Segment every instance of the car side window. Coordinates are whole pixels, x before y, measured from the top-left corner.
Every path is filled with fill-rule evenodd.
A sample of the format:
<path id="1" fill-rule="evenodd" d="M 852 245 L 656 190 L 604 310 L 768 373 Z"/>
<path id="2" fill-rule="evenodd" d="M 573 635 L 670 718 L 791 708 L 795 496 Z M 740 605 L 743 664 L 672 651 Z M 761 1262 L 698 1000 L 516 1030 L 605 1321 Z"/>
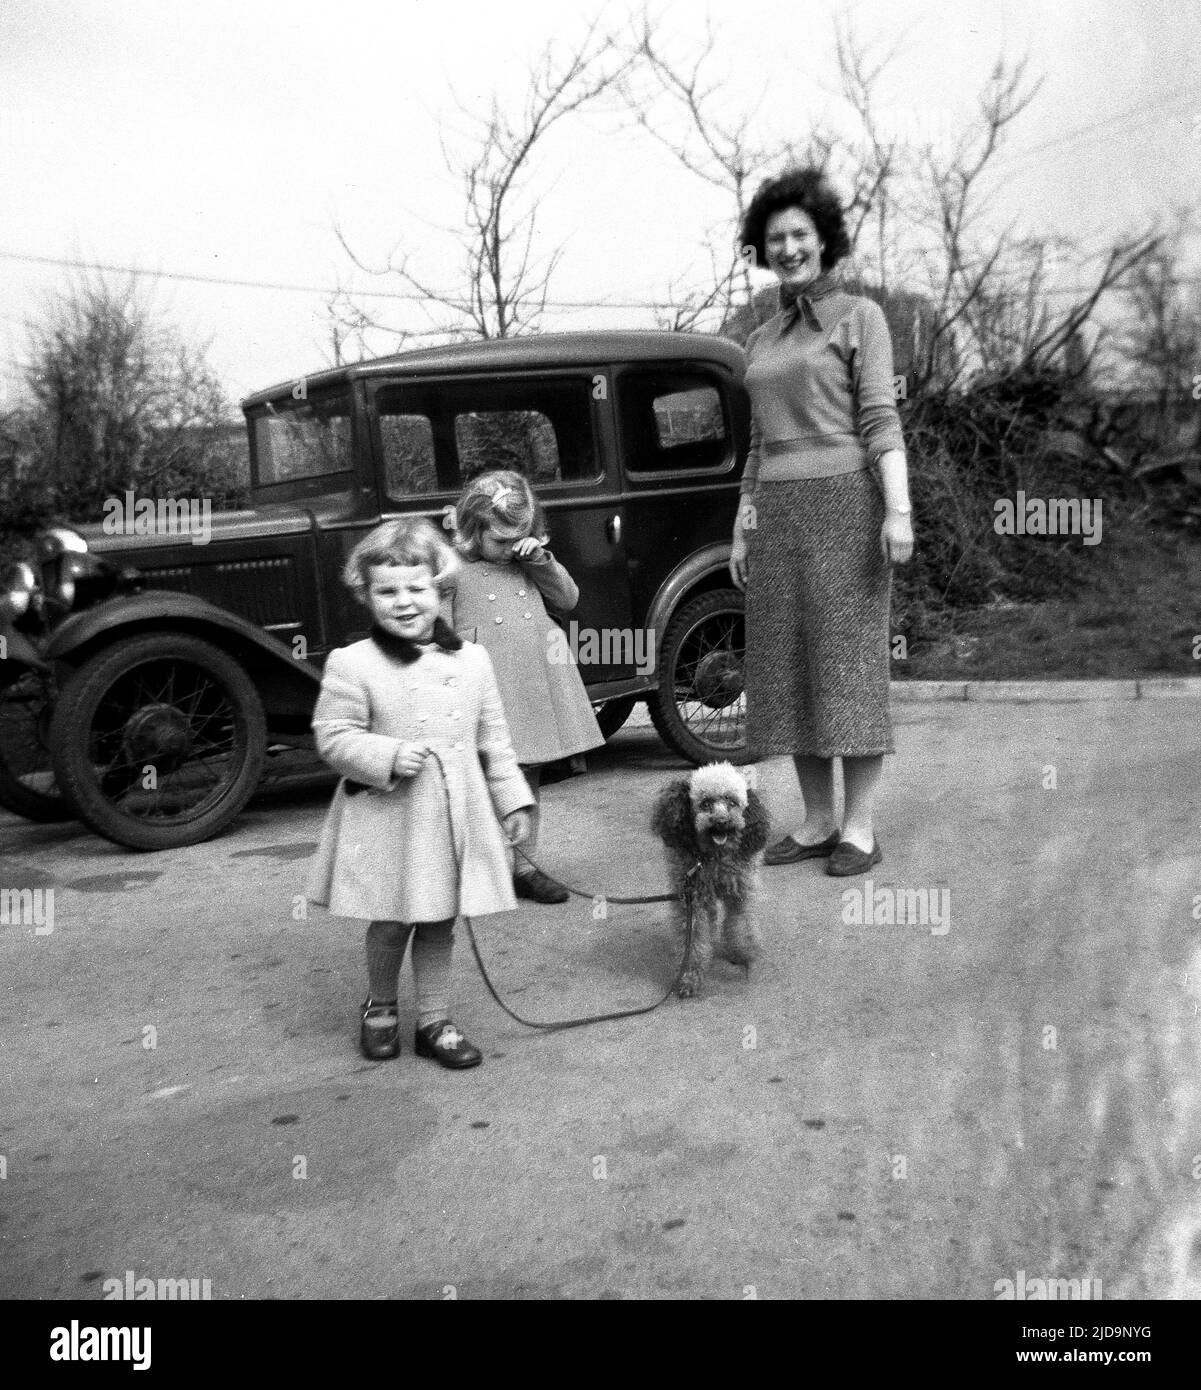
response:
<path id="1" fill-rule="evenodd" d="M 687 373 L 633 371 L 622 376 L 620 386 L 624 454 L 627 468 L 636 472 L 718 469 L 732 462 L 733 452 L 721 394 L 715 385 L 700 376 Z"/>
<path id="2" fill-rule="evenodd" d="M 387 496 L 400 501 L 418 495 L 454 493 L 483 470 L 509 469 L 519 472 L 536 485 L 594 479 L 600 473 L 593 423 L 591 377 L 421 379 L 383 385 L 374 395 Z"/>
<path id="3" fill-rule="evenodd" d="M 459 483 L 464 484 L 483 471 L 503 468 L 518 472 L 535 484 L 549 484 L 595 478 L 599 471 L 592 419 L 590 378 L 543 378 L 484 380 L 448 384 L 445 403 L 452 420 Z"/>
<path id="4" fill-rule="evenodd" d="M 662 450 L 678 449 L 690 444 L 725 440 L 725 431 L 720 398 L 714 387 L 706 386 L 654 396 L 652 404 L 658 446 Z"/>
<path id="5" fill-rule="evenodd" d="M 454 423 L 455 442 L 462 482 L 467 482 L 481 472 L 501 468 L 518 472 L 532 483 L 550 483 L 563 481 L 562 465 L 555 428 L 550 419 L 539 410 L 508 410 L 504 411 L 471 411 L 456 415 Z"/>
<path id="6" fill-rule="evenodd" d="M 438 491 L 433 428 L 429 417 L 423 414 L 381 414 L 379 418 L 387 494 L 391 497 L 401 498 Z"/>

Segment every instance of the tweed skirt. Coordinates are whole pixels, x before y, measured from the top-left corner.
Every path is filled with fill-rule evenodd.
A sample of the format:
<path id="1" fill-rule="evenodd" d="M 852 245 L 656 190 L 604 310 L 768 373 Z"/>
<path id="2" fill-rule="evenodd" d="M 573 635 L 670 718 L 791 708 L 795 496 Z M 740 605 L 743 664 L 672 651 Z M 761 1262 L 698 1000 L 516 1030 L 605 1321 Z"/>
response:
<path id="1" fill-rule="evenodd" d="M 875 476 L 867 469 L 831 477 L 782 482 L 761 482 L 755 494 L 756 526 L 749 538 L 750 575 L 746 593 L 746 687 L 748 744 L 755 755 L 868 756 L 895 752 L 889 708 L 889 632 L 891 568 L 879 549 L 885 507 Z"/>

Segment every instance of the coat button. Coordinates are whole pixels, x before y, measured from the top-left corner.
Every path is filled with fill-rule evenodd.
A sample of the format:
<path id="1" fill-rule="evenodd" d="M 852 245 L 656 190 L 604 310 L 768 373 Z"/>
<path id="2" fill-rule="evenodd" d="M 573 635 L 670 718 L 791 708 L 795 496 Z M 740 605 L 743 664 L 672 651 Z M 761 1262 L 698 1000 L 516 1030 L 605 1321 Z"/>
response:
<path id="1" fill-rule="evenodd" d="M 517 592 L 519 597 L 525 597 L 527 592 L 523 589 L 519 589 Z"/>
<path id="2" fill-rule="evenodd" d="M 466 745 L 462 742 L 457 742 L 454 746 L 456 751 L 463 751 Z"/>
<path id="3" fill-rule="evenodd" d="M 502 617 L 498 616 L 495 620 L 495 624 L 500 624 L 504 621 Z"/>
<path id="4" fill-rule="evenodd" d="M 493 594 L 489 594 L 488 597 L 489 601 L 495 601 L 497 595 Z"/>
<path id="5" fill-rule="evenodd" d="M 455 709 L 457 710 L 452 711 L 450 717 L 454 720 L 459 720 L 462 716 L 462 711 Z"/>
<path id="6" fill-rule="evenodd" d="M 529 611 L 524 614 L 525 619 L 531 619 L 532 615 Z"/>

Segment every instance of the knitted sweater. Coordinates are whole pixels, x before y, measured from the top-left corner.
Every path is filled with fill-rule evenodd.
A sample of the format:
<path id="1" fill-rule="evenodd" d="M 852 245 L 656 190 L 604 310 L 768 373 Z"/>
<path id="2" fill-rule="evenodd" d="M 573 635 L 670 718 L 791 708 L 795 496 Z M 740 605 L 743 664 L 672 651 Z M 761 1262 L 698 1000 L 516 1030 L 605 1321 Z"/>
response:
<path id="1" fill-rule="evenodd" d="M 889 450 L 905 448 L 895 401 L 891 338 L 883 310 L 872 300 L 845 292 L 829 274 L 823 274 L 793 303 L 782 294 L 782 310 L 751 334 L 746 344 L 746 384 L 752 403 L 751 444 L 741 489 L 745 498 L 753 495 L 758 483 L 828 476 L 863 468 Z"/>

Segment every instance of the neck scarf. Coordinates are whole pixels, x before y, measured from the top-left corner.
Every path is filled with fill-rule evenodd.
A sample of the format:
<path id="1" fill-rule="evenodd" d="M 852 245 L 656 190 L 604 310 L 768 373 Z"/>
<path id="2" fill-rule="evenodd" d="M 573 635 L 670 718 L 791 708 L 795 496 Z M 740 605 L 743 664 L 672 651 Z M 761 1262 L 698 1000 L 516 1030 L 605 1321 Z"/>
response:
<path id="1" fill-rule="evenodd" d="M 822 326 L 813 304 L 836 292 L 841 287 L 831 271 L 822 271 L 815 279 L 798 292 L 789 291 L 783 284 L 779 289 L 780 308 L 794 317 L 804 316 L 806 320 L 813 328 L 820 330 Z"/>
<path id="2" fill-rule="evenodd" d="M 444 651 L 457 651 L 463 646 L 462 641 L 439 616 L 434 625 L 432 643 L 423 644 L 397 636 L 373 623 L 370 634 L 371 638 L 386 655 L 405 664 L 411 664 L 433 645 Z"/>

